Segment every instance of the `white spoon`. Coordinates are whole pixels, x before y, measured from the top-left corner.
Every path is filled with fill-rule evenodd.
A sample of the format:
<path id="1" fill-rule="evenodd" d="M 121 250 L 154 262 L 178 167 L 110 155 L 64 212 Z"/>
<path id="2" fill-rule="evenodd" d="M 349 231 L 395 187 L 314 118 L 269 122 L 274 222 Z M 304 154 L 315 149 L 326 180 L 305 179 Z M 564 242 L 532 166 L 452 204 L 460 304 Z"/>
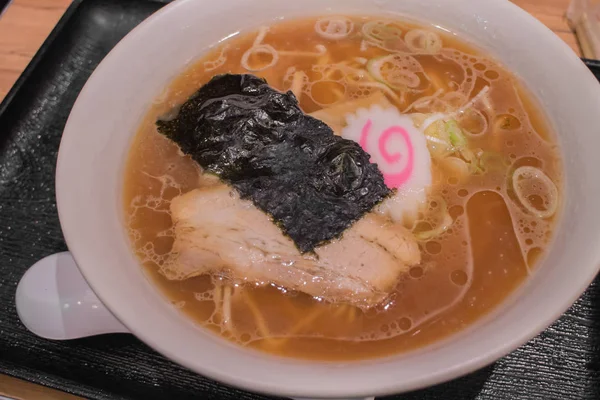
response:
<path id="1" fill-rule="evenodd" d="M 49 339 L 66 340 L 108 333 L 125 333 L 129 332 L 100 301 L 90 288 L 80 272 L 74 260 L 69 252 L 64 252 L 51 255 L 35 263 L 24 275 L 17 286 L 15 301 L 18 315 L 24 325 L 32 332 L 38 336 Z"/>

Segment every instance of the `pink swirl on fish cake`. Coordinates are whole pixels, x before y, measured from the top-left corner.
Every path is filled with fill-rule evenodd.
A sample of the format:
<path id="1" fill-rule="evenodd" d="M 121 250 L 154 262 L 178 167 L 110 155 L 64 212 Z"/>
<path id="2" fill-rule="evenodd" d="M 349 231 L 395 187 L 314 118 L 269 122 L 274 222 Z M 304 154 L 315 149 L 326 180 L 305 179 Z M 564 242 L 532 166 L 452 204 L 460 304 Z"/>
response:
<path id="1" fill-rule="evenodd" d="M 387 149 L 387 142 L 394 136 L 400 136 L 406 146 L 408 159 L 403 169 L 397 173 L 385 173 L 382 171 L 386 185 L 393 188 L 399 188 L 409 180 L 412 174 L 414 166 L 414 149 L 409 135 L 405 128 L 395 125 L 385 129 L 379 138 L 378 143 L 378 149 L 379 153 L 388 164 L 396 164 L 401 162 L 405 154 L 398 152 L 390 154 Z M 371 132 L 372 122 L 369 118 L 362 129 L 359 144 L 367 153 L 372 154 L 372 152 L 368 147 L 368 137 Z"/>

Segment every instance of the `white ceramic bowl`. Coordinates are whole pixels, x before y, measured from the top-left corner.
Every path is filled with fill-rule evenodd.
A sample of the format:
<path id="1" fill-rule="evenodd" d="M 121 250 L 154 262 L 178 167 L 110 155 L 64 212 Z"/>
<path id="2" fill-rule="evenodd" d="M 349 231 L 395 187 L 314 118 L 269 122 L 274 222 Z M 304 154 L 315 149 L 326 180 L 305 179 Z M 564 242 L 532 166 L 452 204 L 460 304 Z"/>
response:
<path id="1" fill-rule="evenodd" d="M 166 356 L 200 374 L 253 391 L 296 397 L 358 397 L 404 392 L 445 381 L 489 364 L 535 336 L 563 313 L 574 302 L 596 275 L 600 261 L 600 181 L 597 177 L 599 169 L 600 85 L 576 56 L 558 37 L 529 15 L 505 0 L 310 0 L 292 1 L 270 0 L 179 0 L 159 11 L 131 32 L 100 64 L 83 89 L 71 113 L 61 142 L 57 172 L 57 197 L 59 214 L 67 244 L 87 282 L 107 308 L 136 336 Z M 433 346 L 404 355 L 355 363 L 321 363 L 279 358 L 235 346 L 203 330 L 174 309 L 145 276 L 132 252 L 123 226 L 122 193 L 124 163 L 133 135 L 152 101 L 186 65 L 200 57 L 209 46 L 235 32 L 246 30 L 280 17 L 330 13 L 375 14 L 400 14 L 447 28 L 493 54 L 526 82 L 527 87 L 537 96 L 558 133 L 565 163 L 565 209 L 551 250 L 532 278 L 494 313 L 466 331 Z"/>

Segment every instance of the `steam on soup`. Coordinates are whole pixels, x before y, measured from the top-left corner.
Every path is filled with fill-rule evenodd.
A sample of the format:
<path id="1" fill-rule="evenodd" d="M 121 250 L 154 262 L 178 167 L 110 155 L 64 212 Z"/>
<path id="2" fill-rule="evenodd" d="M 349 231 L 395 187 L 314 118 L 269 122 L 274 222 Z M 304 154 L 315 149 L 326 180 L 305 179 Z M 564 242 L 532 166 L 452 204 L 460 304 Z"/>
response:
<path id="1" fill-rule="evenodd" d="M 561 167 L 557 146 L 541 114 L 517 79 L 491 58 L 444 32 L 404 21 L 353 17 L 325 17 L 281 23 L 226 40 L 179 76 L 155 102 L 141 126 L 129 153 L 124 190 L 127 225 L 134 249 L 145 269 L 174 305 L 202 325 L 239 344 L 285 356 L 319 359 L 360 359 L 405 351 L 436 341 L 471 324 L 506 298 L 534 269 L 549 242 L 560 201 Z"/>

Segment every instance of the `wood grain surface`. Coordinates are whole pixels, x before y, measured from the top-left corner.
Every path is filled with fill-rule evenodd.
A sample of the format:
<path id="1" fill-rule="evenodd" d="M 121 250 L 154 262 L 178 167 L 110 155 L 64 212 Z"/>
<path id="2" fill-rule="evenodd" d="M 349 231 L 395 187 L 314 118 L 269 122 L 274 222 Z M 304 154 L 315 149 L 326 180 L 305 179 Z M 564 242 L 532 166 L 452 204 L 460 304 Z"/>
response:
<path id="1" fill-rule="evenodd" d="M 14 0 L 0 18 L 0 99 L 4 98 L 16 80 L 22 72 L 72 0 Z M 571 31 L 564 16 L 570 0 L 513 0 L 513 2 L 532 14 L 552 30 L 568 44 L 578 55 L 580 52 L 576 37 Z M 39 399 L 58 400 L 74 400 L 76 397 L 7 376 L 0 375 L 0 396 L 5 396 L 16 399 L 35 400 Z"/>
<path id="2" fill-rule="evenodd" d="M 63 392 L 47 388 L 4 375 L 0 375 L 0 396 L 9 396 L 13 399 L 24 400 L 78 400 L 78 397 L 67 394 Z"/>

